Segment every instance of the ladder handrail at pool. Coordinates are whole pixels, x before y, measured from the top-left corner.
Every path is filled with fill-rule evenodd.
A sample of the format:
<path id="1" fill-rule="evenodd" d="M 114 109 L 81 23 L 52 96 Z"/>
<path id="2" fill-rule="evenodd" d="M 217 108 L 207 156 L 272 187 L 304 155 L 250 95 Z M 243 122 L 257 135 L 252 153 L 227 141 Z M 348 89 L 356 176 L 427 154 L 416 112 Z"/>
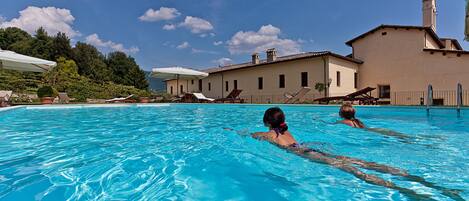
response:
<path id="1" fill-rule="evenodd" d="M 463 102 L 463 92 L 461 83 L 458 83 L 457 86 L 457 111 L 458 117 L 460 117 L 460 113 Z"/>
<path id="2" fill-rule="evenodd" d="M 427 94 L 427 98 L 426 105 L 427 115 L 429 115 L 430 108 L 433 104 L 433 88 L 431 84 L 429 84 L 428 87 Z"/>

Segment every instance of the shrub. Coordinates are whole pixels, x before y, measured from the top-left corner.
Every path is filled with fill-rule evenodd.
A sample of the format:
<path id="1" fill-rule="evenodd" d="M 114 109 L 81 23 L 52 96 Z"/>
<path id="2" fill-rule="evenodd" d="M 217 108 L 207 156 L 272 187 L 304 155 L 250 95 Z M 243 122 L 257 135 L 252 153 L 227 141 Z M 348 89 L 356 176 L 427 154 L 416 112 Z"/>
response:
<path id="1" fill-rule="evenodd" d="M 39 98 L 48 97 L 56 97 L 58 94 L 57 90 L 50 86 L 44 86 L 40 88 L 39 88 L 37 92 L 37 94 Z"/>

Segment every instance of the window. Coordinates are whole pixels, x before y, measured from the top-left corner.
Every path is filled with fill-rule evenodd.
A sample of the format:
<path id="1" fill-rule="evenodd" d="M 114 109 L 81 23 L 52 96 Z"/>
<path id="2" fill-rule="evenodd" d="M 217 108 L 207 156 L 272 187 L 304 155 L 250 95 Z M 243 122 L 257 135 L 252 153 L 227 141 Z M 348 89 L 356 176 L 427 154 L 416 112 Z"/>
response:
<path id="1" fill-rule="evenodd" d="M 354 88 L 358 88 L 358 73 L 354 73 Z"/>
<path id="2" fill-rule="evenodd" d="M 258 79 L 258 89 L 261 90 L 263 89 L 263 79 L 264 78 L 260 77 Z"/>
<path id="3" fill-rule="evenodd" d="M 308 85 L 308 72 L 302 72 L 301 75 L 301 86 L 303 87 L 307 87 Z"/>
<path id="4" fill-rule="evenodd" d="M 202 80 L 198 80 L 198 88 L 201 93 L 202 90 Z"/>
<path id="5" fill-rule="evenodd" d="M 444 104 L 444 99 L 442 98 L 436 98 L 438 99 L 433 99 L 433 105 L 436 106 L 443 106 Z"/>
<path id="6" fill-rule="evenodd" d="M 337 71 L 336 74 L 336 83 L 337 87 L 340 87 L 341 85 L 341 76 L 340 71 Z"/>
<path id="7" fill-rule="evenodd" d="M 234 89 L 238 89 L 238 84 L 237 80 L 235 80 L 233 81 Z"/>
<path id="8" fill-rule="evenodd" d="M 180 85 L 180 93 L 184 93 L 183 86 L 184 85 Z"/>
<path id="9" fill-rule="evenodd" d="M 285 75 L 281 74 L 280 76 L 279 74 L 279 88 L 285 88 Z"/>
<path id="10" fill-rule="evenodd" d="M 191 80 L 191 84 L 194 85 L 194 80 Z"/>
<path id="11" fill-rule="evenodd" d="M 380 85 L 379 88 L 379 98 L 390 98 L 390 85 Z"/>
<path id="12" fill-rule="evenodd" d="M 228 91 L 229 89 L 229 82 L 227 81 L 225 81 L 225 91 Z"/>
<path id="13" fill-rule="evenodd" d="M 208 86 L 208 91 L 211 91 L 211 83 L 209 81 Z"/>
<path id="14" fill-rule="evenodd" d="M 171 86 L 170 89 L 170 94 L 173 95 L 173 86 Z"/>

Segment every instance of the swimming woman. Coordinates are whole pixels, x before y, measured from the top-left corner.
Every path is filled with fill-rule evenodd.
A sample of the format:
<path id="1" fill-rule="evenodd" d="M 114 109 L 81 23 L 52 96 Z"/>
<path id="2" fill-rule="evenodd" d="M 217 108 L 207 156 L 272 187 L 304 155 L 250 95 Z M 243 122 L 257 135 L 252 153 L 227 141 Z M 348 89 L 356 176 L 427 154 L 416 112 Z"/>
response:
<path id="1" fill-rule="evenodd" d="M 408 143 L 412 143 L 408 140 L 412 138 L 412 137 L 405 134 L 386 129 L 378 128 L 374 128 L 366 127 L 364 123 L 355 117 L 356 111 L 351 103 L 344 103 L 341 107 L 339 111 L 339 116 L 344 119 L 338 122 L 355 128 L 357 128 L 364 129 L 368 131 L 374 132 L 382 135 L 394 137 L 399 138 L 403 142 Z"/>
<path id="2" fill-rule="evenodd" d="M 265 126 L 269 128 L 269 132 L 259 132 L 252 134 L 253 138 L 267 141 L 281 148 L 305 158 L 318 163 L 327 164 L 349 173 L 362 180 L 369 183 L 397 190 L 405 195 L 416 198 L 431 199 L 422 195 L 418 194 L 412 190 L 400 187 L 389 181 L 383 179 L 374 175 L 364 173 L 355 166 L 357 166 L 362 168 L 404 177 L 408 180 L 420 183 L 428 187 L 443 191 L 443 194 L 457 200 L 463 199 L 457 194 L 457 190 L 445 189 L 425 180 L 421 177 L 410 175 L 406 172 L 402 170 L 384 165 L 359 159 L 343 156 L 334 155 L 317 150 L 305 147 L 298 143 L 293 136 L 288 130 L 288 127 L 285 121 L 285 116 L 282 110 L 278 106 L 267 110 L 264 115 L 263 120 Z"/>

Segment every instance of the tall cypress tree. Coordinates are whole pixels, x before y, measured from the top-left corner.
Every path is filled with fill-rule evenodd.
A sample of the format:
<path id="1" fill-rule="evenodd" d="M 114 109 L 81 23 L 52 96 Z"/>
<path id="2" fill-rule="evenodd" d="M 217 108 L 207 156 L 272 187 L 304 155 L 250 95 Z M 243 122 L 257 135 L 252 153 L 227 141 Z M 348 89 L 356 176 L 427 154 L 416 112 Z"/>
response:
<path id="1" fill-rule="evenodd" d="M 72 57 L 72 48 L 70 44 L 70 40 L 66 35 L 65 33 L 59 32 L 53 39 L 53 44 L 52 42 L 53 48 L 52 52 L 54 59 L 54 60 L 59 58 L 62 57 L 66 59 L 71 59 Z"/>
<path id="2" fill-rule="evenodd" d="M 53 55 L 53 42 L 52 38 L 48 36 L 47 32 L 41 26 L 36 32 L 36 34 L 31 44 L 31 54 L 32 56 L 44 59 L 53 60 L 55 59 Z"/>

